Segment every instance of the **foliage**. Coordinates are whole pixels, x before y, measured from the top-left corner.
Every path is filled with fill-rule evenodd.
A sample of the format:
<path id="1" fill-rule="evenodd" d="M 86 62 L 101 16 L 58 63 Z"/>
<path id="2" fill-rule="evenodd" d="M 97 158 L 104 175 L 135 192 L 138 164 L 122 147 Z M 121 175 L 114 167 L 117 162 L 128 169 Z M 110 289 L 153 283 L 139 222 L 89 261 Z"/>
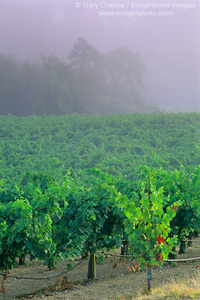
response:
<path id="1" fill-rule="evenodd" d="M 140 184 L 140 189 L 139 198 L 137 193 L 131 198 L 125 198 L 121 201 L 119 201 L 119 205 L 124 211 L 126 217 L 124 222 L 125 224 L 125 231 L 128 237 L 128 240 L 135 257 L 137 257 L 140 262 L 141 267 L 144 267 L 145 263 L 152 265 L 156 265 L 164 259 L 166 259 L 176 241 L 176 236 L 170 237 L 171 228 L 170 226 L 171 222 L 175 216 L 177 208 L 175 209 L 181 202 L 176 202 L 169 206 L 170 201 L 170 197 L 164 195 L 164 191 L 161 186 L 158 190 L 156 187 L 155 177 L 153 172 L 151 170 Z"/>
<path id="2" fill-rule="evenodd" d="M 121 245 L 121 238 L 123 231 L 123 220 L 124 216 L 122 212 L 118 210 L 115 204 L 115 199 L 120 196 L 114 185 L 113 181 L 111 177 L 97 170 L 89 169 L 85 175 L 85 180 L 79 182 L 76 178 L 71 193 L 68 198 L 68 205 L 64 213 L 60 223 L 60 228 L 68 228 L 66 233 L 68 242 L 66 245 L 66 241 L 61 242 L 62 247 L 64 246 L 76 252 L 76 255 L 87 253 L 87 252 L 94 253 L 98 250 L 105 248 L 109 249 Z M 77 244 L 79 240 L 81 244 Z M 75 245 L 79 247 L 76 249 Z"/>
<path id="3" fill-rule="evenodd" d="M 199 114 L 169 114 L 157 113 L 149 115 L 138 115 L 98 116 L 76 115 L 19 118 L 14 116 L 0 117 L 0 176 L 0 223 L 1 231 L 0 247 L 1 269 L 5 270 L 13 267 L 20 255 L 29 254 L 32 259 L 36 258 L 43 259 L 49 267 L 54 266 L 57 258 L 74 257 L 87 252 L 94 253 L 99 250 L 120 246 L 122 237 L 126 234 L 135 253 L 140 258 L 142 263 L 149 259 L 152 264 L 160 263 L 171 250 L 177 235 L 180 239 L 199 229 L 199 175 L 199 147 L 198 143 L 199 129 Z"/>
<path id="4" fill-rule="evenodd" d="M 196 213 L 199 219 L 200 217 L 200 164 L 195 170 L 192 177 L 191 184 L 191 188 L 192 198 L 191 207 Z M 199 222 L 198 225 L 199 226 Z M 197 228 L 199 229 L 199 227 Z"/>
<path id="5" fill-rule="evenodd" d="M 16 259 L 25 254 L 29 254 L 31 259 L 37 258 L 45 260 L 45 264 L 51 269 L 54 265 L 57 258 L 74 257 L 86 252 L 95 252 L 104 248 L 109 249 L 117 245 L 120 246 L 123 229 L 123 213 L 118 210 L 114 203 L 118 193 L 113 185 L 112 179 L 108 176 L 99 171 L 90 170 L 90 175 L 86 174 L 86 182 L 80 182 L 77 178 L 75 183 L 68 173 L 60 186 L 50 177 L 43 174 L 26 174 L 19 187 L 15 186 L 13 193 L 11 187 L 2 182 L 1 187 L 0 223 L 1 229 L 0 253 L 1 261 L 0 268 L 5 270 L 13 267 L 16 263 Z M 92 179 L 87 177 L 92 175 Z M 10 191 L 9 196 L 6 191 Z"/>
<path id="6" fill-rule="evenodd" d="M 2 236 L 0 244 L 1 262 L 0 269 L 7 269 L 14 266 L 16 262 L 16 258 L 18 258 L 25 254 L 29 254 L 31 259 L 37 258 L 49 261 L 56 253 L 57 248 L 56 239 L 54 241 L 54 222 L 62 218 L 63 213 L 59 203 L 64 202 L 65 207 L 67 204 L 66 199 L 66 195 L 68 191 L 65 181 L 61 187 L 56 183 L 52 183 L 44 188 L 44 182 L 48 181 L 45 177 L 38 174 L 27 174 L 27 178 L 24 178 L 21 186 L 15 188 L 12 194 L 12 187 L 2 183 L 1 186 L 1 232 Z M 8 190 L 10 194 L 6 194 Z"/>
<path id="7" fill-rule="evenodd" d="M 139 114 L 129 115 L 90 116 L 84 115 L 47 116 L 39 117 L 34 116 L 23 118 L 11 116 L 6 117 L 1 115 L 0 120 L 0 176 L 10 182 L 15 178 L 15 181 L 20 182 L 26 172 L 38 172 L 52 175 L 58 180 L 70 170 L 72 174 L 79 173 L 86 168 L 97 168 L 107 173 L 118 176 L 124 175 L 128 181 L 135 179 L 138 166 L 145 165 L 155 168 L 161 167 L 165 170 L 179 169 L 181 164 L 189 173 L 196 168 L 200 162 L 199 147 L 198 138 L 200 134 L 199 129 L 199 113 L 172 114 L 156 113 L 148 115 Z"/>
<path id="8" fill-rule="evenodd" d="M 115 177 L 96 169 L 87 169 L 80 178 L 77 174 L 73 179 L 69 172 L 59 184 L 52 176 L 39 173 L 27 173 L 19 185 L 15 184 L 7 184 L 1 180 L 0 205 L 0 222 L 1 232 L 0 247 L 1 269 L 5 270 L 11 268 L 16 264 L 16 259 L 27 253 L 32 258 L 44 259 L 49 268 L 53 267 L 57 259 L 72 258 L 88 252 L 94 253 L 98 250 L 110 249 L 121 244 L 124 231 L 128 238 L 130 246 L 134 252 L 134 256 L 138 257 L 142 266 L 147 262 L 152 265 L 158 264 L 168 255 L 177 239 L 176 234 L 181 238 L 186 229 L 190 231 L 197 228 L 199 223 L 199 167 L 190 175 L 191 181 L 186 177 L 183 168 L 179 171 L 168 172 L 161 169 L 157 170 L 143 166 L 137 173 L 136 181 L 127 183 L 123 176 Z M 185 216 L 180 213 L 183 209 Z M 192 210 L 193 220 L 190 216 Z M 187 189 L 187 194 L 183 188 Z"/>

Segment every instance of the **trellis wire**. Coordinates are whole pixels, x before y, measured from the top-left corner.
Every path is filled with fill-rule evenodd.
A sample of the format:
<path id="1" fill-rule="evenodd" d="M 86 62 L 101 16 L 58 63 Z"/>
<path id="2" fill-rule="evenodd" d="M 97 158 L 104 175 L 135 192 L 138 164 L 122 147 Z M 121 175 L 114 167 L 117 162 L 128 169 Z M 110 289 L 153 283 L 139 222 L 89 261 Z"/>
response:
<path id="1" fill-rule="evenodd" d="M 81 261 L 71 268 L 59 274 L 47 277 L 30 277 L 22 276 L 16 275 L 18 276 L 10 275 L 6 272 L 4 273 L 0 273 L 0 276 L 4 276 L 17 279 L 32 280 L 46 280 L 56 278 L 61 276 L 65 274 L 74 269 L 84 261 L 87 259 L 85 258 L 81 260 Z"/>
<path id="2" fill-rule="evenodd" d="M 174 259 L 163 259 L 163 261 L 176 262 L 186 261 L 199 260 L 200 258 L 200 257 L 195 257 L 193 258 Z M 137 258 L 133 255 L 122 255 L 107 253 L 103 252 L 99 252 L 97 253 L 103 254 L 108 256 L 119 257 L 123 258 L 124 257 L 131 257 L 136 259 Z"/>

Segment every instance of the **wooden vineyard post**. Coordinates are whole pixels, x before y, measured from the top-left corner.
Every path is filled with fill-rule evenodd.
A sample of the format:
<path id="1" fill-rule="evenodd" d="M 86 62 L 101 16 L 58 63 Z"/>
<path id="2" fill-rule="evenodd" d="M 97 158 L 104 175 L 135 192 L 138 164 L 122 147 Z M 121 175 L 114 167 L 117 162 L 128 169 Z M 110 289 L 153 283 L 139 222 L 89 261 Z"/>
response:
<path id="1" fill-rule="evenodd" d="M 19 259 L 19 266 L 25 265 L 25 254 L 22 254 Z"/>
<path id="2" fill-rule="evenodd" d="M 181 239 L 180 241 L 180 245 L 179 254 L 184 254 L 186 250 L 186 242 L 185 241 Z"/>
<path id="3" fill-rule="evenodd" d="M 90 255 L 88 267 L 88 279 L 95 279 L 96 277 L 96 267 L 95 254 L 91 253 L 90 254 Z"/>
<path id="4" fill-rule="evenodd" d="M 192 242 L 193 234 L 191 233 L 189 233 L 188 237 L 188 241 L 189 240 L 187 245 L 188 247 L 192 247 Z"/>
<path id="5" fill-rule="evenodd" d="M 128 242 L 125 240 L 122 241 L 121 251 L 121 255 L 128 255 Z"/>
<path id="6" fill-rule="evenodd" d="M 151 286 L 152 272 L 151 274 L 152 268 L 151 266 L 148 262 L 147 267 L 147 290 L 148 292 L 151 290 Z"/>

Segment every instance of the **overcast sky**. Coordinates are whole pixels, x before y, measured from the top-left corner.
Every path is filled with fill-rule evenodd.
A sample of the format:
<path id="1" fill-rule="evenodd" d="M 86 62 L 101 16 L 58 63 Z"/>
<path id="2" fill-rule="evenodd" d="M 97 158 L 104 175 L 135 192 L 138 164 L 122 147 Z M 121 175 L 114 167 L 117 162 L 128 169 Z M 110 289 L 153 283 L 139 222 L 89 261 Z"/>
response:
<path id="1" fill-rule="evenodd" d="M 12 54 L 16 58 L 21 60 L 28 59 L 34 60 L 39 59 L 41 55 L 55 55 L 59 58 L 66 61 L 70 50 L 79 36 L 83 37 L 95 46 L 98 50 L 105 51 L 112 50 L 120 46 L 127 46 L 134 52 L 140 52 L 147 69 L 145 79 L 145 99 L 155 103 L 184 105 L 193 104 L 199 105 L 200 101 L 200 9 L 199 0 L 176 0 L 172 1 L 164 0 L 141 1 L 115 0 L 91 0 L 87 1 L 81 0 L 0 0 L 0 54 Z"/>

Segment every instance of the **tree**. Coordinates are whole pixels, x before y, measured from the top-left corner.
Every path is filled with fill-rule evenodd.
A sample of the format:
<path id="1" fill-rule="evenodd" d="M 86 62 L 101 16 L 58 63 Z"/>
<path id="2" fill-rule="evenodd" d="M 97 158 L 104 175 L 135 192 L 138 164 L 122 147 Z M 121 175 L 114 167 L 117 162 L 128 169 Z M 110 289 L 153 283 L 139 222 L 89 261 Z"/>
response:
<path id="1" fill-rule="evenodd" d="M 0 97 L 0 114 L 5 114 L 10 113 L 14 114 L 15 111 L 18 111 L 18 107 L 19 107 L 21 103 L 19 103 L 20 99 L 18 96 L 19 88 L 19 78 L 20 80 L 19 71 L 19 67 L 13 57 L 9 56 L 0 55 L 0 92 L 1 90 Z"/>
<path id="2" fill-rule="evenodd" d="M 81 113 L 98 113 L 98 109 L 97 109 L 99 101 L 99 95 L 101 95 L 101 91 L 100 86 L 102 84 L 103 76 L 102 70 L 103 56 L 97 49 L 84 39 L 80 37 L 74 46 L 69 55 L 69 67 L 71 76 L 70 85 L 71 90 L 73 95 L 73 108 L 74 112 Z"/>
<path id="3" fill-rule="evenodd" d="M 145 68 L 144 64 L 141 59 L 141 53 L 134 53 L 129 49 L 125 47 L 119 47 L 117 49 L 107 53 L 105 57 L 105 62 L 104 69 L 105 67 L 106 89 L 107 93 L 112 100 L 113 108 L 117 108 L 118 111 L 123 112 L 139 112 L 145 109 L 145 104 L 142 99 L 143 79 Z"/>
<path id="4" fill-rule="evenodd" d="M 112 113 L 143 112 L 147 111 L 147 106 L 142 99 L 143 79 L 145 67 L 141 59 L 140 53 L 134 53 L 129 49 L 125 47 L 121 47 L 108 53 L 101 53 L 92 45 L 84 39 L 80 37 L 71 51 L 69 57 L 69 67 L 71 75 L 70 87 L 73 95 L 74 111 L 80 113 L 95 113 L 99 114 Z"/>
<path id="5" fill-rule="evenodd" d="M 56 57 L 52 56 L 53 57 L 46 57 L 42 56 L 42 62 L 44 78 L 44 89 L 43 104 L 46 111 L 45 114 L 63 114 L 72 112 L 72 99 L 69 90 L 69 83 L 68 85 L 69 77 L 69 71 L 67 65 L 63 62 L 59 61 Z"/>
<path id="6" fill-rule="evenodd" d="M 48 114 L 83 113 L 94 114 L 147 112 L 149 108 L 142 98 L 143 83 L 143 79 L 145 68 L 139 53 L 134 53 L 129 49 L 125 47 L 121 47 L 115 50 L 105 53 L 100 52 L 84 38 L 80 37 L 74 45 L 69 55 L 67 62 L 62 62 L 55 57 L 43 57 L 40 63 L 20 62 L 8 56 L 0 56 L 0 88 L 1 92 L 0 99 L 1 109 L 0 113 L 5 114 L 9 113 L 21 116 L 35 114 L 39 115 Z"/>

